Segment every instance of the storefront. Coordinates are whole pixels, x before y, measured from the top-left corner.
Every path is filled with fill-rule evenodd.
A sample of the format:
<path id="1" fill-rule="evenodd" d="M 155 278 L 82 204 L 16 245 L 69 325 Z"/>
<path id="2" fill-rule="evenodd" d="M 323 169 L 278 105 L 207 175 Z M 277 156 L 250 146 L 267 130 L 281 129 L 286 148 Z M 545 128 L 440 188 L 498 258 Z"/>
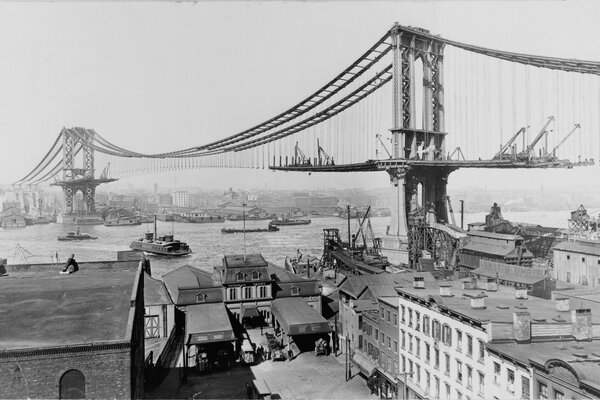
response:
<path id="1" fill-rule="evenodd" d="M 381 399 L 397 399 L 398 387 L 399 387 L 398 380 L 389 373 L 385 371 L 380 367 L 377 367 L 376 376 L 377 376 L 378 390 Z"/>

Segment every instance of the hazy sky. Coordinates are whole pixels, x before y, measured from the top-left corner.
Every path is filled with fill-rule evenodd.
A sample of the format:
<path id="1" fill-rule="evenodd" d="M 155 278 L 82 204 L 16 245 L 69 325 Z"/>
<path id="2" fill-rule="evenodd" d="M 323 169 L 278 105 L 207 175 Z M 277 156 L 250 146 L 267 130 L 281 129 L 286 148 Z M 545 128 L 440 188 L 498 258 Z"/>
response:
<path id="1" fill-rule="evenodd" d="M 10 183 L 22 177 L 42 158 L 63 126 L 91 127 L 116 145 L 141 152 L 154 153 L 200 145 L 235 133 L 279 113 L 328 81 L 353 61 L 397 21 L 402 24 L 422 27 L 448 38 L 489 47 L 526 53 L 600 61 L 599 28 L 600 2 L 456 2 L 362 2 L 201 2 L 192 3 L 126 2 L 104 3 L 0 3 L 0 161 L 0 183 Z M 141 182 L 158 182 L 164 185 L 249 188 L 254 187 L 288 188 L 382 186 L 389 184 L 385 173 L 333 175 L 278 173 L 260 170 L 209 170 L 146 177 Z M 460 171 L 452 174 L 450 183 L 457 186 L 476 185 L 498 188 L 564 184 L 573 186 L 597 181 L 598 167 L 557 172 L 545 171 Z"/>

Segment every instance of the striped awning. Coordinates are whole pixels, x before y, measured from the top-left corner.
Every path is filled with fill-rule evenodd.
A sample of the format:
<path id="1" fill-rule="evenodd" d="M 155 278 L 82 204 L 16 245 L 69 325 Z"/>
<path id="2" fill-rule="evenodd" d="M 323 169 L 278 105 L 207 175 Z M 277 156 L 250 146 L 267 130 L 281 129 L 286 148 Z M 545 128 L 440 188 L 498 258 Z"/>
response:
<path id="1" fill-rule="evenodd" d="M 369 377 L 375 373 L 377 366 L 374 361 L 372 361 L 369 357 L 364 354 L 360 352 L 357 352 L 352 355 L 351 360 L 359 369 L 365 376 Z"/>

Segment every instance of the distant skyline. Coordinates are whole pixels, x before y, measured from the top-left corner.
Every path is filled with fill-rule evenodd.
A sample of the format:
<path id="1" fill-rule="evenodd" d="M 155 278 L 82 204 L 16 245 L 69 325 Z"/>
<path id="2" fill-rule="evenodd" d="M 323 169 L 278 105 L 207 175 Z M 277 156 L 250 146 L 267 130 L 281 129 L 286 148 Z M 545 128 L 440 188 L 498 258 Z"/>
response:
<path id="1" fill-rule="evenodd" d="M 339 1 L 331 2 L 176 2 L 0 3 L 0 45 L 4 62 L 0 64 L 0 104 L 1 110 L 0 183 L 9 184 L 27 174 L 43 156 L 63 126 L 91 127 L 120 147 L 148 153 L 181 149 L 228 136 L 284 110 L 330 79 L 365 50 L 395 23 L 422 27 L 448 38 L 498 49 L 560 57 L 600 60 L 600 49 L 596 43 L 600 2 L 393 2 Z M 125 181 L 116 184 L 150 185 L 154 182 L 164 185 L 215 187 L 311 189 L 330 186 L 375 188 L 389 186 L 387 173 L 343 174 L 284 173 L 250 169 L 209 170 L 159 174 Z M 489 188 L 526 188 L 532 185 L 567 189 L 597 182 L 598 166 L 562 171 L 522 171 L 460 170 L 450 176 L 449 187 L 485 186 Z"/>

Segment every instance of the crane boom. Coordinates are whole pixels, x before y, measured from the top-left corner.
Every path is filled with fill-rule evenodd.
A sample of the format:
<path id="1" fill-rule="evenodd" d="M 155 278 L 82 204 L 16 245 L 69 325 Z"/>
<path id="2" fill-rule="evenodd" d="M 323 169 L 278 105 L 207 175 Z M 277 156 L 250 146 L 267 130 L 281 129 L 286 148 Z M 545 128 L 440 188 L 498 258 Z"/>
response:
<path id="1" fill-rule="evenodd" d="M 502 156 L 506 151 L 518 137 L 520 134 L 525 132 L 526 128 L 522 127 L 520 129 L 501 149 L 494 157 L 494 159 L 497 159 L 502 157 Z"/>
<path id="2" fill-rule="evenodd" d="M 573 134 L 576 130 L 580 128 L 580 124 L 578 123 L 576 124 L 575 124 L 572 130 L 556 145 L 553 149 L 551 153 L 553 155 L 555 155 L 556 150 Z"/>
<path id="3" fill-rule="evenodd" d="M 533 149 L 534 147 L 544 135 L 544 134 L 548 134 L 546 130 L 550 123 L 554 120 L 554 116 L 550 116 L 536 137 L 531 143 L 525 150 L 524 153 L 530 153 Z"/>
<path id="4" fill-rule="evenodd" d="M 300 148 L 298 144 L 298 142 L 296 142 L 295 147 L 295 157 L 296 163 L 304 165 L 307 161 L 307 158 Z"/>
<path id="5" fill-rule="evenodd" d="M 376 137 L 379 141 L 388 155 L 388 156 L 391 160 L 392 157 L 392 154 L 389 152 L 382 139 L 380 134 L 376 134 Z"/>
<path id="6" fill-rule="evenodd" d="M 456 226 L 456 223 L 454 214 L 450 199 L 450 196 L 446 195 L 448 206 L 450 217 L 451 217 L 452 225 Z"/>

